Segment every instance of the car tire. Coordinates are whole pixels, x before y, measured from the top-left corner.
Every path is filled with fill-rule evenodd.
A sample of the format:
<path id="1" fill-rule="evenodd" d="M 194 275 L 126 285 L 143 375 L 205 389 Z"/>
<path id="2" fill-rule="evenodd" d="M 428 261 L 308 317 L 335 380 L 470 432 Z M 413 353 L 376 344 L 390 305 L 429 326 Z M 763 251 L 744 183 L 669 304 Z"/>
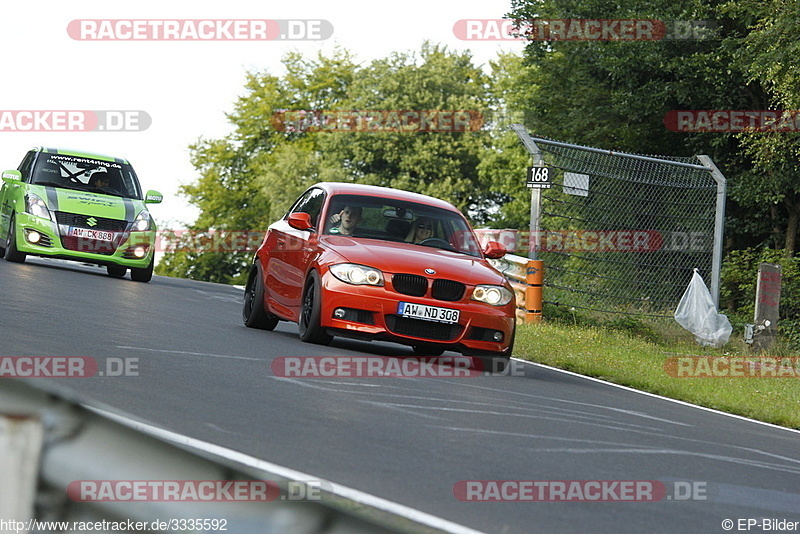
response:
<path id="1" fill-rule="evenodd" d="M 9 231 L 6 242 L 5 259 L 10 262 L 18 263 L 22 263 L 26 260 L 27 253 L 21 252 L 17 249 L 16 240 L 15 217 L 12 216 L 9 226 Z"/>
<path id="2" fill-rule="evenodd" d="M 304 288 L 302 296 L 300 314 L 298 322 L 300 339 L 305 342 L 326 345 L 330 343 L 333 336 L 327 333 L 325 329 L 321 327 L 320 322 L 322 302 L 321 301 L 321 285 L 318 273 L 315 271 L 311 271 Z"/>
<path id="3" fill-rule="evenodd" d="M 263 279 L 260 266 L 255 264 L 251 270 L 245 288 L 242 315 L 243 321 L 246 327 L 267 330 L 273 330 L 279 321 L 277 317 L 267 312 L 264 307 L 264 290 Z"/>
<path id="4" fill-rule="evenodd" d="M 108 265 L 106 268 L 107 270 L 107 274 L 112 277 L 117 278 L 122 278 L 126 275 L 127 271 L 126 267 Z"/>
<path id="5" fill-rule="evenodd" d="M 154 256 L 147 268 L 131 268 L 131 279 L 135 281 L 145 283 L 149 282 L 152 278 L 154 266 Z"/>
<path id="6" fill-rule="evenodd" d="M 418 344 L 418 345 L 411 346 L 416 356 L 441 356 L 445 351 L 445 349 L 434 345 Z"/>

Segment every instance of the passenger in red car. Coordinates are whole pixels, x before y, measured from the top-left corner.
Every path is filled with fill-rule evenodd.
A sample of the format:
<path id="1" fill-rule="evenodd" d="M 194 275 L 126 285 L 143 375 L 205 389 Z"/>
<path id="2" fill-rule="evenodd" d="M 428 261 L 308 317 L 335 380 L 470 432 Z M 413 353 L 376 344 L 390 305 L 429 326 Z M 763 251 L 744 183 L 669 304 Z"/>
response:
<path id="1" fill-rule="evenodd" d="M 412 243 L 418 243 L 433 236 L 433 221 L 428 217 L 420 217 L 415 221 L 413 222 L 409 233 L 406 238 L 406 241 Z"/>
<path id="2" fill-rule="evenodd" d="M 340 212 L 331 216 L 331 223 L 339 225 L 330 229 L 330 233 L 342 235 L 352 235 L 361 219 L 362 213 L 362 208 L 359 206 L 345 206 Z"/>

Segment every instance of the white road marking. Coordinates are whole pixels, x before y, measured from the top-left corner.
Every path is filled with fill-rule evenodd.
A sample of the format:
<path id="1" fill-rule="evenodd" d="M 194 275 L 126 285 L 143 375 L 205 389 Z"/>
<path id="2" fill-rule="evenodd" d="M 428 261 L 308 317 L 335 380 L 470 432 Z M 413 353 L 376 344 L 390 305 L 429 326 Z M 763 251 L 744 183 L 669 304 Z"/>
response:
<path id="1" fill-rule="evenodd" d="M 227 355 L 208 353 L 162 349 L 157 349 L 140 347 L 126 346 L 116 346 L 115 348 L 126 350 L 130 350 L 174 354 L 178 354 L 196 356 L 203 356 L 217 358 L 233 359 L 253 361 L 266 361 L 262 359 L 231 355 Z"/>

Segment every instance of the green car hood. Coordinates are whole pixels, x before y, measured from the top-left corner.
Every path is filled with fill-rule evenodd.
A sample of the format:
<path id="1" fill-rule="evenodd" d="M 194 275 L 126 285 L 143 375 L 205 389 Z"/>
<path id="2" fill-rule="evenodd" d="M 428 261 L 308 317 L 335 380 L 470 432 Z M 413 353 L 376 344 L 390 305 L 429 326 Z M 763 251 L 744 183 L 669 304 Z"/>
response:
<path id="1" fill-rule="evenodd" d="M 60 188 L 39 186 L 31 188 L 32 192 L 37 193 L 46 203 L 51 211 L 57 211 L 111 219 L 133 221 L 135 217 L 143 208 L 143 201 L 110 195 Z M 41 194 L 34 189 L 42 189 Z"/>

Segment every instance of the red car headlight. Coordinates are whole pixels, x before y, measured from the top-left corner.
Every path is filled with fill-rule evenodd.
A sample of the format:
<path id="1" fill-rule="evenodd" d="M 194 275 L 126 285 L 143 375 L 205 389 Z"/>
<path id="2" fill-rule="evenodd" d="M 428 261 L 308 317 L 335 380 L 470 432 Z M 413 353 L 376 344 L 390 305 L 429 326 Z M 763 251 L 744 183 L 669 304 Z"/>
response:
<path id="1" fill-rule="evenodd" d="M 513 297 L 513 293 L 504 287 L 492 285 L 477 285 L 473 291 L 472 295 L 472 299 L 478 301 L 486 303 L 495 306 L 503 306 L 509 303 Z"/>
<path id="2" fill-rule="evenodd" d="M 384 281 L 383 275 L 380 270 L 367 266 L 355 264 L 338 264 L 330 267 L 330 272 L 338 279 L 344 282 L 355 285 L 365 285 L 384 286 Z"/>

